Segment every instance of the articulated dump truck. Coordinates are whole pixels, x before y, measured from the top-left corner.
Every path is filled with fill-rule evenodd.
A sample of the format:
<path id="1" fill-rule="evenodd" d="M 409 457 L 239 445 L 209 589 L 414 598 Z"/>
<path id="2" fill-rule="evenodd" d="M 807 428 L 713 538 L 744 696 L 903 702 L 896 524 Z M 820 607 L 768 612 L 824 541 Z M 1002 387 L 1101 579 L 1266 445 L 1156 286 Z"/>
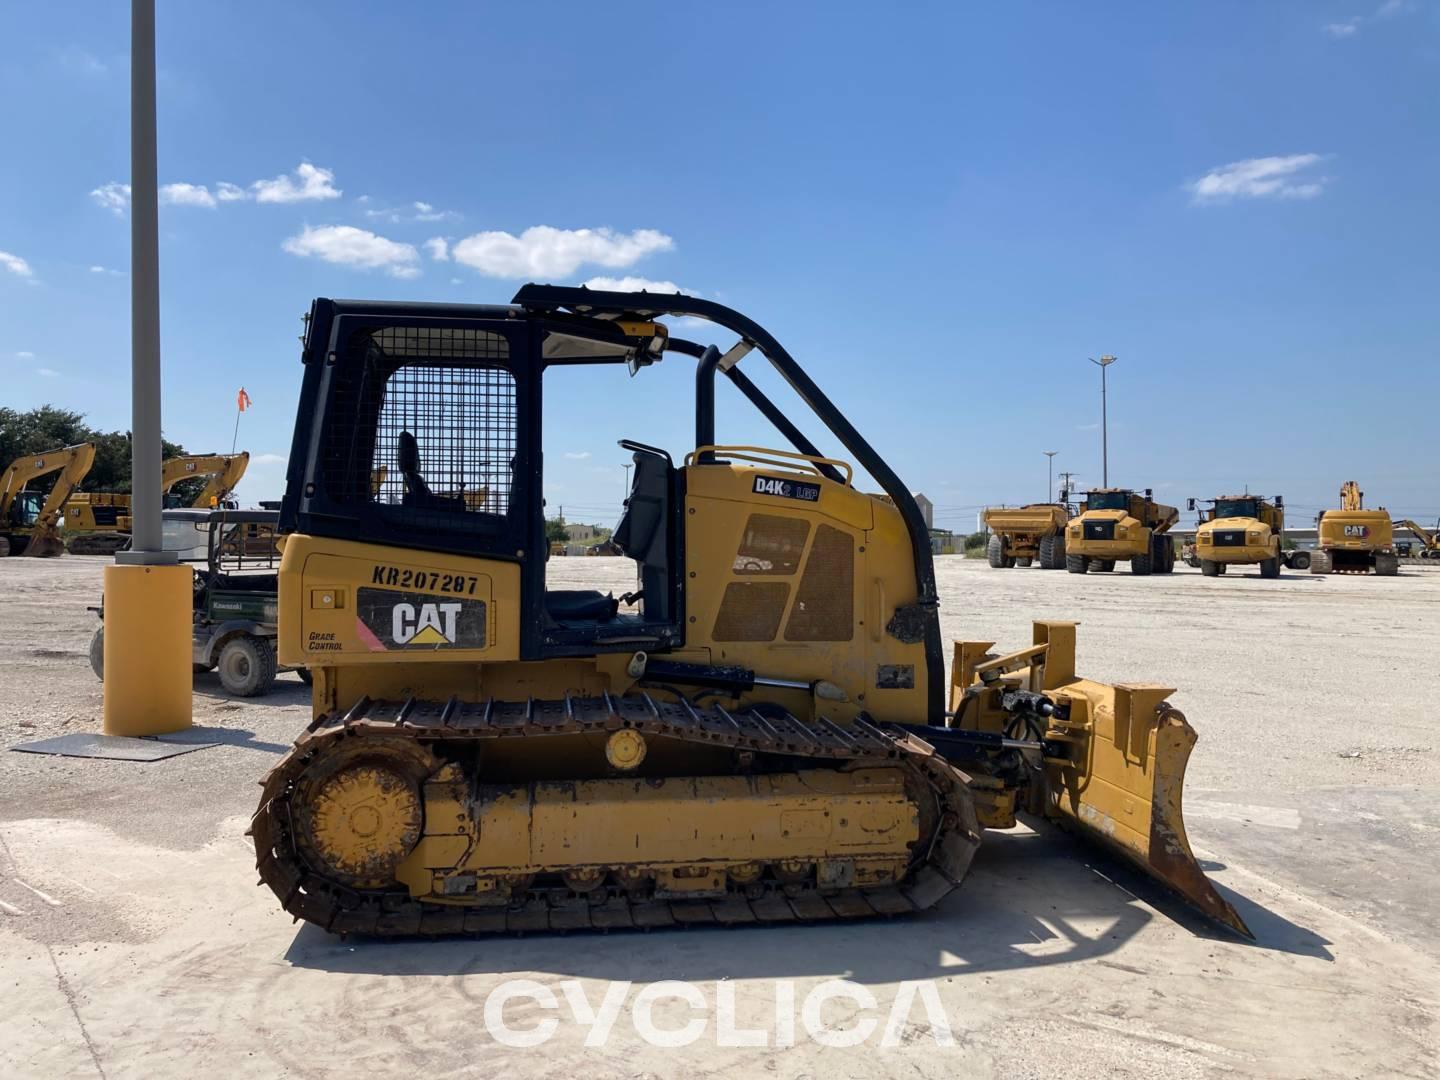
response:
<path id="1" fill-rule="evenodd" d="M 1209 508 L 1201 510 L 1194 544 L 1196 561 L 1204 576 L 1221 576 L 1230 566 L 1257 565 L 1262 578 L 1279 578 L 1281 565 L 1302 571 L 1310 566 L 1310 552 L 1283 550 L 1285 520 L 1283 496 L 1270 499 L 1248 495 L 1224 496 L 1211 500 Z M 1197 500 L 1189 499 L 1188 509 L 1197 510 Z"/>
<path id="2" fill-rule="evenodd" d="M 1110 572 L 1118 561 L 1129 561 L 1131 572 L 1136 575 L 1173 572 L 1175 560 L 1173 542 L 1167 533 L 1180 517 L 1177 508 L 1154 502 L 1150 488 L 1139 494 L 1132 489 L 1109 488 L 1088 491 L 1080 513 L 1066 527 L 1066 570 L 1082 575 L 1088 571 Z"/>
<path id="3" fill-rule="evenodd" d="M 721 304 L 682 296 L 527 285 L 505 307 L 316 300 L 307 321 L 302 388 L 281 522 L 279 659 L 313 673 L 313 720 L 267 777 L 251 827 L 260 877 L 288 912 L 333 932 L 392 936 L 848 919 L 928 910 L 961 885 L 985 830 L 1047 819 L 1126 858 L 1218 923 L 1248 935 L 1244 922 L 1201 872 L 1186 839 L 1179 795 L 1195 734 L 1162 685 L 1099 683 L 1077 675 L 1075 623 L 1039 622 L 1023 650 L 998 655 L 985 640 L 958 642 L 948 684 L 928 530 L 910 490 L 784 348 L 758 324 Z M 633 372 L 676 359 L 696 364 L 694 445 L 679 458 L 642 440 L 620 442 L 635 464 L 630 494 L 612 540 L 633 563 L 638 586 L 624 597 L 547 586 L 542 464 L 541 383 L 569 379 L 572 365 L 618 365 Z M 718 444 L 714 386 L 720 374 L 772 423 L 788 448 Z M 827 458 L 743 371 L 748 354 L 771 364 L 851 460 Z M 738 338 L 726 351 L 670 336 L 664 318 L 705 319 Z M 854 486 L 857 465 L 883 489 L 885 498 Z"/>
<path id="4" fill-rule="evenodd" d="M 1028 567 L 1036 561 L 1042 569 L 1063 569 L 1065 565 L 1065 525 L 1069 515 L 1067 507 L 1062 503 L 1030 504 L 1020 507 L 991 507 L 984 510 L 983 521 L 992 534 L 987 545 L 987 559 L 992 568 Z"/>

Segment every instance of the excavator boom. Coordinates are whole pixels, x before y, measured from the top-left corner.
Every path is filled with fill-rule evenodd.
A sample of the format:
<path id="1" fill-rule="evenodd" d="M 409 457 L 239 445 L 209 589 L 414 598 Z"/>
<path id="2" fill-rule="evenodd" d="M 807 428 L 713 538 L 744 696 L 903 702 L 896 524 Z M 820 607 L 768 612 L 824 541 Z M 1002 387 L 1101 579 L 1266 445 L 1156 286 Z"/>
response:
<path id="1" fill-rule="evenodd" d="M 196 508 L 210 508 L 222 504 L 245 474 L 249 459 L 248 451 L 232 454 L 191 455 L 167 459 L 162 465 L 162 491 L 168 491 L 183 480 L 204 477 L 208 478 L 207 484 L 191 505 Z"/>
<path id="2" fill-rule="evenodd" d="M 58 529 L 58 523 L 66 501 L 88 473 L 94 462 L 95 449 L 92 443 L 82 443 L 22 458 L 11 464 L 0 478 L 0 530 L 4 530 L 6 551 L 36 557 L 49 557 L 61 554 L 65 551 Z M 19 520 L 18 497 L 32 480 L 56 472 L 60 474 L 33 520 Z"/>

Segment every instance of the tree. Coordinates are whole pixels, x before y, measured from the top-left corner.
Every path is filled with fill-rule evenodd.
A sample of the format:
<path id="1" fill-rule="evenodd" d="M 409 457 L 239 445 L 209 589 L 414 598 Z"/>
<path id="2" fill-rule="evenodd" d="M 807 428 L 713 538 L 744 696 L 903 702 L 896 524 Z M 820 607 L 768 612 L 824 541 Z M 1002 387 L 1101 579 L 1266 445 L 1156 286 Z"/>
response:
<path id="1" fill-rule="evenodd" d="M 545 522 L 547 544 L 560 543 L 568 543 L 569 537 L 566 523 L 562 515 L 552 518 L 547 518 Z"/>
<path id="2" fill-rule="evenodd" d="M 85 425 L 83 414 L 47 405 L 23 413 L 13 409 L 0 407 L 0 470 L 18 458 L 88 441 L 96 447 L 95 459 L 91 469 L 80 485 L 80 490 L 129 493 L 131 489 L 131 446 L 129 433 L 120 431 L 102 432 Z M 183 446 L 162 439 L 162 456 L 167 458 L 186 454 Z M 35 490 L 48 491 L 55 478 L 53 474 L 34 481 Z M 189 498 L 195 498 L 201 489 L 201 481 L 186 481 L 194 487 Z"/>

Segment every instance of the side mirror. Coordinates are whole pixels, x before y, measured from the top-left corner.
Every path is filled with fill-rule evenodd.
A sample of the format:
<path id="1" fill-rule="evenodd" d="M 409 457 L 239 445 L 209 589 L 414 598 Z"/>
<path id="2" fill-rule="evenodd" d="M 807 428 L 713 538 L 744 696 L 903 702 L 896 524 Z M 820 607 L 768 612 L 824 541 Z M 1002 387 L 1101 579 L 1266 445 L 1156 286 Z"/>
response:
<path id="1" fill-rule="evenodd" d="M 1284 505 L 1284 499 L 1282 495 L 1277 495 L 1274 500 L 1275 505 L 1277 509 L 1283 509 Z"/>
<path id="2" fill-rule="evenodd" d="M 1187 501 L 1187 510 L 1192 511 L 1196 510 L 1196 500 L 1193 498 L 1189 498 Z"/>
<path id="3" fill-rule="evenodd" d="M 1152 498 L 1152 488 L 1146 488 L 1144 492 L 1145 496 L 1147 500 Z"/>

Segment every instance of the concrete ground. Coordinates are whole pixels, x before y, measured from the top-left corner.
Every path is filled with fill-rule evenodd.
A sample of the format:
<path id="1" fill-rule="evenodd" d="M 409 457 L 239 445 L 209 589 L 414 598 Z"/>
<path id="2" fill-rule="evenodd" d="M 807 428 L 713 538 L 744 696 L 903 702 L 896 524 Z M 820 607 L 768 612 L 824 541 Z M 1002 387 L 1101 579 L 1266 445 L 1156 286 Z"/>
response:
<path id="1" fill-rule="evenodd" d="M 0 1076 L 168 1077 L 222 1070 L 226 1076 L 328 1076 L 363 1072 L 604 1078 L 662 1076 L 1137 1076 L 1422 1077 L 1440 1073 L 1440 939 L 1431 917 L 1440 876 L 1440 749 L 1428 713 L 1440 693 L 1440 568 L 1410 566 L 1396 579 L 1239 574 L 1208 580 L 1182 566 L 1174 576 L 1072 575 L 939 558 L 944 634 L 1027 646 L 1031 618 L 1079 618 L 1079 670 L 1093 679 L 1167 681 L 1200 736 L 1185 788 L 1192 846 L 1259 938 L 1251 945 L 1214 932 L 1131 871 L 1050 831 L 989 834 L 966 885 L 922 918 L 850 925 L 402 943 L 340 941 L 283 917 L 268 890 L 254 888 L 253 856 L 243 834 L 263 774 L 309 718 L 306 688 L 288 674 L 266 699 L 228 701 L 212 675 L 196 678 L 194 737 L 222 745 L 149 765 L 0 753 Z M 0 746 L 98 726 L 100 689 L 85 660 L 104 559 L 0 560 Z M 803 1002 L 817 986 L 837 977 L 858 985 L 871 1001 L 833 1001 L 817 1015 L 833 1029 L 876 1017 L 879 1029 L 856 1048 L 823 1047 L 805 1035 Z M 707 1026 L 691 1045 L 666 1049 L 645 1038 L 644 986 L 672 978 L 697 984 L 700 1008 L 666 997 L 652 1013 L 661 1030 L 700 1017 Z M 542 997 L 513 1000 L 501 1015 L 516 1029 L 558 1019 L 554 1036 L 535 1049 L 509 1046 L 494 1022 L 495 989 L 515 977 L 538 981 Z M 626 561 L 590 558 L 552 561 L 554 584 L 630 587 Z M 886 1047 L 880 1031 L 914 979 L 938 990 L 939 1019 L 914 1002 Z M 608 987 L 622 1008 L 607 1039 L 576 1017 L 568 993 L 598 1006 Z M 719 1031 L 732 998 L 735 1026 L 755 1031 L 746 1047 Z"/>

